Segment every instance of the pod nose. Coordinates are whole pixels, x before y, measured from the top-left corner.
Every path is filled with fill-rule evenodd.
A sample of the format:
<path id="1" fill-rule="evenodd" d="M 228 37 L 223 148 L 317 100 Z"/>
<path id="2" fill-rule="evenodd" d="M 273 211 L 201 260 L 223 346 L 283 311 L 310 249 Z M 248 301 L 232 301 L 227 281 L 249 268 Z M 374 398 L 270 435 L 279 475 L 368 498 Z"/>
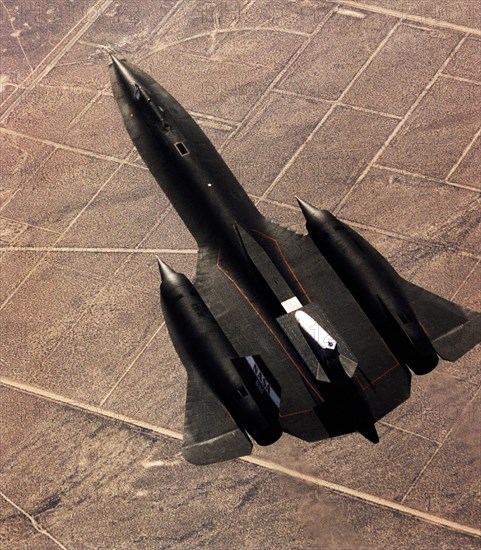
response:
<path id="1" fill-rule="evenodd" d="M 165 281 L 168 277 L 176 274 L 176 272 L 167 264 L 158 257 L 156 257 L 157 259 L 160 274 L 161 280 L 161 281 Z"/>
<path id="2" fill-rule="evenodd" d="M 322 210 L 317 208 L 305 201 L 297 197 L 295 197 L 307 222 L 314 220 L 318 222 L 332 222 L 337 220 L 337 218 L 327 210 Z"/>
<path id="3" fill-rule="evenodd" d="M 304 216 L 307 220 L 315 215 L 318 211 L 318 209 L 313 206 L 312 205 L 296 196 L 296 199 Z"/>

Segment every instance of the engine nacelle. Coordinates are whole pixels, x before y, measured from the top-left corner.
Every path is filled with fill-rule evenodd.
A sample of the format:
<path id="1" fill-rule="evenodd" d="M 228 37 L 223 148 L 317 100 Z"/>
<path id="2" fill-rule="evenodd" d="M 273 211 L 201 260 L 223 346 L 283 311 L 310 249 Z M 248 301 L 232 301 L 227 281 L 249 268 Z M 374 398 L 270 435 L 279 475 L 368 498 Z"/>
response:
<path id="1" fill-rule="evenodd" d="M 438 362 L 438 357 L 426 333 L 417 318 L 401 286 L 401 278 L 385 258 L 357 233 L 326 210 L 318 210 L 307 203 L 298 199 L 306 220 L 306 228 L 315 245 L 328 262 L 356 300 L 395 356 L 417 374 L 425 374 L 434 369 Z"/>
<path id="2" fill-rule="evenodd" d="M 182 273 L 177 273 L 159 259 L 159 264 L 162 280 L 160 290 L 162 307 L 168 330 L 176 350 L 187 371 L 195 369 L 225 407 L 239 427 L 246 430 L 259 445 L 266 445 L 273 443 L 283 434 L 278 420 L 280 403 L 280 388 L 266 366 L 258 356 L 239 357 L 232 345 L 192 283 Z"/>

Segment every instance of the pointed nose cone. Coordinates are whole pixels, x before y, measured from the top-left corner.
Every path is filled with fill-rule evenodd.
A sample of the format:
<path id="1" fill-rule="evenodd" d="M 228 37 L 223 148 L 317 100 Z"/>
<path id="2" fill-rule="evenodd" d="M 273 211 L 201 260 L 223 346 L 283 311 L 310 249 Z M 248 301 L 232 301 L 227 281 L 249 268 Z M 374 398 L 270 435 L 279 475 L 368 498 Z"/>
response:
<path id="1" fill-rule="evenodd" d="M 318 222 L 333 222 L 337 221 L 337 218 L 327 210 L 318 209 L 313 206 L 307 202 L 297 197 L 296 198 L 307 222 L 315 220 Z"/>
<path id="2" fill-rule="evenodd" d="M 132 72 L 128 69 L 126 65 L 114 55 L 110 52 L 109 52 L 112 62 L 114 68 L 118 78 L 121 82 L 130 87 L 135 87 L 136 83 L 136 79 Z"/>
<path id="3" fill-rule="evenodd" d="M 157 257 L 157 259 L 161 280 L 161 282 L 165 281 L 169 276 L 176 275 L 176 272 L 167 264 Z"/>
<path id="4" fill-rule="evenodd" d="M 303 200 L 298 197 L 296 197 L 296 199 L 306 220 L 312 219 L 314 217 L 319 213 L 319 209 L 316 208 L 307 202 Z"/>
<path id="5" fill-rule="evenodd" d="M 116 67 L 121 64 L 117 57 L 111 52 L 109 50 L 109 55 L 112 61 L 112 62 Z"/>
<path id="6" fill-rule="evenodd" d="M 112 64 L 116 70 L 117 71 L 120 73 L 126 70 L 126 68 L 125 66 L 113 53 L 109 52 Z"/>

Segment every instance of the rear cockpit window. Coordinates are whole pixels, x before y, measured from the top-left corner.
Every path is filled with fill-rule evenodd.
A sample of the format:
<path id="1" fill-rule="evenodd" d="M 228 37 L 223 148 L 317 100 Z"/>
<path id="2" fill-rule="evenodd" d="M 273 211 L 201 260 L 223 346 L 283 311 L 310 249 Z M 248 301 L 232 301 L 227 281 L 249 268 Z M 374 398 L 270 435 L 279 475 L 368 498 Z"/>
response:
<path id="1" fill-rule="evenodd" d="M 176 147 L 181 156 L 185 156 L 189 154 L 189 151 L 183 142 L 179 142 L 175 144 Z"/>

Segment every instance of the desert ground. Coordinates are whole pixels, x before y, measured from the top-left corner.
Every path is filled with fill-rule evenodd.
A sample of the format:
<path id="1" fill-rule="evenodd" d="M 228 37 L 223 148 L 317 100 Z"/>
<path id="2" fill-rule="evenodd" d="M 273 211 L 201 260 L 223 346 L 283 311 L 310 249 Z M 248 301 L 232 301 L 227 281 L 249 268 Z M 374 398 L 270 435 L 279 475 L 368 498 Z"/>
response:
<path id="1" fill-rule="evenodd" d="M 108 48 L 149 72 L 185 106 L 208 134 L 262 213 L 302 233 L 305 225 L 294 195 L 334 212 L 372 242 L 404 277 L 466 307 L 481 310 L 480 116 L 481 112 L 481 5 L 478 1 L 396 0 L 323 1 L 257 0 L 124 0 L 2 0 L 0 71 L 0 258 L 0 444 L 0 542 L 6 550 L 110 549 L 386 549 L 476 549 L 481 544 L 480 429 L 481 346 L 454 363 L 441 362 L 431 374 L 413 378 L 412 398 L 379 422 L 380 444 L 373 445 L 357 434 L 311 444 L 286 435 L 269 448 L 256 447 L 252 457 L 204 467 L 190 465 L 180 457 L 186 375 L 170 341 L 160 310 L 156 254 L 192 278 L 196 267 L 196 244 L 135 152 L 109 88 Z"/>

